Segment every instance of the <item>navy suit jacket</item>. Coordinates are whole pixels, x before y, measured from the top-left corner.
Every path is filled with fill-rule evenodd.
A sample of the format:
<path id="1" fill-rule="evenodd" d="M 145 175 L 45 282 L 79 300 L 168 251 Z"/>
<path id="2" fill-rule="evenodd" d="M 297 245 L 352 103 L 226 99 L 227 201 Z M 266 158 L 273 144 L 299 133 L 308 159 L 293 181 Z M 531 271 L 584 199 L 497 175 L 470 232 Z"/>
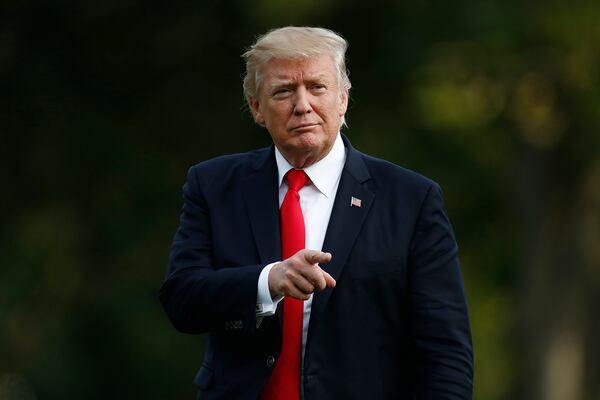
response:
<path id="1" fill-rule="evenodd" d="M 330 263 L 322 266 L 337 280 L 337 286 L 314 294 L 303 368 L 304 400 L 352 399 L 471 399 L 473 366 L 471 339 L 464 291 L 453 232 L 445 211 L 440 187 L 429 179 L 388 162 L 365 155 L 352 148 L 344 136 L 347 155 L 323 246 L 334 257 Z M 265 318 L 257 329 L 255 310 L 258 277 L 265 264 L 281 260 L 278 203 L 278 175 L 273 146 L 248 153 L 225 156 L 200 163 L 190 169 L 183 189 L 184 202 L 180 225 L 173 241 L 167 274 L 160 291 L 160 298 L 168 316 L 178 330 L 188 333 L 208 333 L 203 363 L 195 379 L 200 399 L 257 399 L 272 370 L 281 346 L 281 313 Z M 361 199 L 361 206 L 351 205 L 351 197 Z"/>

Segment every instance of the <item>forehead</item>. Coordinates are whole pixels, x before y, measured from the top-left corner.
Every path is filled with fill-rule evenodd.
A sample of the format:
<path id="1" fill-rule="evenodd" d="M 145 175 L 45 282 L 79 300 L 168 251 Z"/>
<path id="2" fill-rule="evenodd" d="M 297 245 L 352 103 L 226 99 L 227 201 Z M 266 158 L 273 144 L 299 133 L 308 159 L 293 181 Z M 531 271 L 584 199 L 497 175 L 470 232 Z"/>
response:
<path id="1" fill-rule="evenodd" d="M 267 81 L 274 80 L 320 79 L 335 79 L 335 67 L 332 58 L 328 56 L 318 56 L 309 58 L 295 59 L 282 59 L 274 58 L 269 60 L 262 68 L 262 78 Z"/>

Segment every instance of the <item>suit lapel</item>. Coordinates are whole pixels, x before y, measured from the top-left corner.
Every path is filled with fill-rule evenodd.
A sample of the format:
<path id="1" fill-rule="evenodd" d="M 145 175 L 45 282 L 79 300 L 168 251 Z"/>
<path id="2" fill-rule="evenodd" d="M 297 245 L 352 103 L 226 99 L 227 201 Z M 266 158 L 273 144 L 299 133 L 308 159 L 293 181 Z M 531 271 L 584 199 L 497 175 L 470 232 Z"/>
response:
<path id="1" fill-rule="evenodd" d="M 323 245 L 323 250 L 331 253 L 333 257 L 331 263 L 321 266 L 337 280 L 341 275 L 351 250 L 371 206 L 375 196 L 366 183 L 371 179 L 361 154 L 352 148 L 347 138 L 343 136 L 344 142 L 347 149 L 347 158 L 341 177 Z M 325 308 L 335 288 L 326 290 L 314 294 L 312 304 L 307 344 L 307 350 Z M 360 200 L 360 205 L 351 203 L 352 198 Z"/>
<path id="2" fill-rule="evenodd" d="M 274 157 L 274 151 L 272 145 L 268 150 L 264 150 L 258 153 L 252 165 L 253 173 L 245 180 L 243 194 L 247 212 L 252 228 L 254 238 L 261 262 L 267 264 L 281 259 L 279 218 L 277 169 Z"/>

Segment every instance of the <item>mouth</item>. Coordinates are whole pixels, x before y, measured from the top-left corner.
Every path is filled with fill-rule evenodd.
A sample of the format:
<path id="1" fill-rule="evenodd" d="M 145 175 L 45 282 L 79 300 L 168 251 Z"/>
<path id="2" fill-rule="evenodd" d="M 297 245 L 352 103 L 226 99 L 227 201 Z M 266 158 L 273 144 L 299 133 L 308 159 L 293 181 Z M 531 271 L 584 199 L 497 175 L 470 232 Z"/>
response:
<path id="1" fill-rule="evenodd" d="M 304 131 L 309 130 L 319 125 L 318 123 L 304 123 L 295 126 L 291 128 L 291 131 Z"/>

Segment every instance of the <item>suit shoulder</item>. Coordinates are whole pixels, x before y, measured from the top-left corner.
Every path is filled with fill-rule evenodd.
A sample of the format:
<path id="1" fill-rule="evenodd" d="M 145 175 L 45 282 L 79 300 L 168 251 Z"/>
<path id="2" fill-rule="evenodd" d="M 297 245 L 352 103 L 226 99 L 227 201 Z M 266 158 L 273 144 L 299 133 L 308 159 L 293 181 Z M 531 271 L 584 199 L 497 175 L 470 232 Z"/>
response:
<path id="1" fill-rule="evenodd" d="M 406 186 L 413 188 L 427 191 L 431 186 L 438 187 L 440 186 L 433 180 L 413 170 L 400 166 L 389 161 L 361 153 L 360 153 L 373 179 L 381 184 L 392 184 Z"/>
<path id="2" fill-rule="evenodd" d="M 222 180 L 229 176 L 234 176 L 241 177 L 246 175 L 251 167 L 268 157 L 271 147 L 267 147 L 247 152 L 219 156 L 199 162 L 191 167 L 188 173 L 188 177 L 193 176 L 202 181 L 211 180 L 217 178 Z"/>
<path id="3" fill-rule="evenodd" d="M 363 154 L 363 160 L 370 175 L 370 179 L 369 183 L 372 189 L 381 200 L 380 204 L 390 205 L 391 204 L 407 206 L 414 213 L 418 214 L 425 204 L 432 196 L 441 200 L 442 192 L 440 186 L 433 180 L 421 174 L 404 167 L 402 167 L 391 162 Z"/>
<path id="4" fill-rule="evenodd" d="M 241 167 L 244 167 L 250 164 L 258 158 L 267 154 L 271 147 L 267 147 L 247 152 L 223 155 L 206 160 L 201 161 L 191 167 L 191 169 L 198 170 L 202 170 L 225 169 Z"/>

